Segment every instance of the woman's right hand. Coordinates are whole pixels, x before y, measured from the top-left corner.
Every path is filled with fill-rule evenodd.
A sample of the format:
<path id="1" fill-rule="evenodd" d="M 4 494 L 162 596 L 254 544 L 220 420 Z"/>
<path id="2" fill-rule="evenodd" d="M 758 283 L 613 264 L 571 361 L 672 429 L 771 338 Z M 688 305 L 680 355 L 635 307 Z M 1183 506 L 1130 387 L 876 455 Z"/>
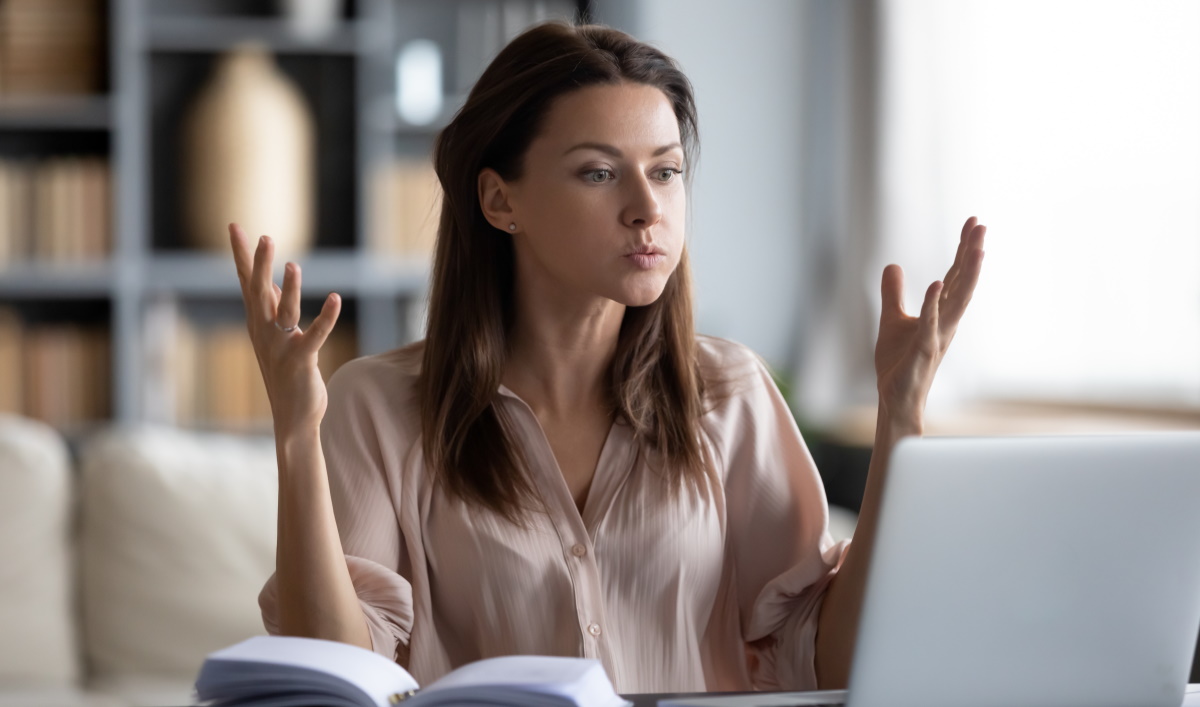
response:
<path id="1" fill-rule="evenodd" d="M 276 435 L 317 430 L 327 405 L 327 391 L 318 367 L 318 352 L 332 330 L 340 312 L 341 302 L 339 295 L 332 293 L 326 298 L 321 311 L 306 332 L 299 329 L 301 272 L 298 263 L 286 263 L 282 289 L 272 281 L 273 240 L 263 235 L 254 251 L 238 224 L 230 224 L 229 229 L 233 253 L 244 302 L 249 333 L 270 401 Z"/>

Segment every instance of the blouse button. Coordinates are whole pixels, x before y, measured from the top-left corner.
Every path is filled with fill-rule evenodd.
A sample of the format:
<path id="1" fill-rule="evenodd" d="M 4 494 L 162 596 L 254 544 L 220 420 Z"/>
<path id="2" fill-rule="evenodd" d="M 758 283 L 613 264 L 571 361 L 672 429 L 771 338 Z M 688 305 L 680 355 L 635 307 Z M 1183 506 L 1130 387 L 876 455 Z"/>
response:
<path id="1" fill-rule="evenodd" d="M 575 544 L 572 549 L 572 553 L 577 557 L 582 557 L 586 555 L 586 549 L 584 545 L 580 544 Z"/>
<path id="2" fill-rule="evenodd" d="M 588 626 L 588 633 L 594 637 L 601 635 L 601 628 L 597 623 L 593 623 Z"/>

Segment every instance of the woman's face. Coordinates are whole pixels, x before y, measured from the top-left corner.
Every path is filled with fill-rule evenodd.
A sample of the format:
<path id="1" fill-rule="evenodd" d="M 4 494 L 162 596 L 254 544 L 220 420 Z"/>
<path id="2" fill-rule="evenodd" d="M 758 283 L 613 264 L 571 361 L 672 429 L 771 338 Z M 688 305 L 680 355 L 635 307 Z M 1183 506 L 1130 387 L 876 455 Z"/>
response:
<path id="1" fill-rule="evenodd" d="M 588 299 L 602 297 L 629 306 L 643 306 L 657 300 L 678 263 L 684 246 L 685 190 L 681 176 L 683 154 L 678 123 L 670 101 L 660 89 L 640 84 L 623 83 L 588 87 L 563 95 L 553 102 L 540 134 L 533 140 L 525 156 L 523 177 L 507 184 L 511 221 L 518 225 L 513 235 L 518 279 L 536 292 Z"/>

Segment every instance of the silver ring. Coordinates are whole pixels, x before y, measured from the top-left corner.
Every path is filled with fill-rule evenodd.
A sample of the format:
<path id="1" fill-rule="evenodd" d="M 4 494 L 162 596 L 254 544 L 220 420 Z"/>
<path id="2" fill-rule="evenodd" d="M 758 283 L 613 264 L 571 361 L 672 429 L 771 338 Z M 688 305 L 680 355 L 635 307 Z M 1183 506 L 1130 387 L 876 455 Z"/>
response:
<path id="1" fill-rule="evenodd" d="M 286 327 L 280 325 L 278 321 L 273 322 L 277 328 L 281 331 L 285 333 L 289 333 L 293 331 L 298 329 L 298 324 Z"/>

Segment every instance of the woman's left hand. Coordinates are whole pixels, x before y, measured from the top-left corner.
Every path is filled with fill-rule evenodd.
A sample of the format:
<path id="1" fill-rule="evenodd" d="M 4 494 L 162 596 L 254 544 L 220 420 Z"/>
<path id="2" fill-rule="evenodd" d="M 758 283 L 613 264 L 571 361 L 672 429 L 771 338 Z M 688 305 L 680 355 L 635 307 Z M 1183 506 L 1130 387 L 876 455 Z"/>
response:
<path id="1" fill-rule="evenodd" d="M 908 316 L 903 309 L 903 272 L 899 265 L 889 265 L 884 269 L 882 281 L 882 310 L 875 359 L 881 420 L 885 420 L 901 434 L 922 432 L 925 402 L 936 372 L 952 340 L 977 284 L 984 255 L 983 245 L 986 228 L 971 216 L 964 225 L 955 259 L 943 281 L 934 281 L 927 290 L 919 316 Z"/>

